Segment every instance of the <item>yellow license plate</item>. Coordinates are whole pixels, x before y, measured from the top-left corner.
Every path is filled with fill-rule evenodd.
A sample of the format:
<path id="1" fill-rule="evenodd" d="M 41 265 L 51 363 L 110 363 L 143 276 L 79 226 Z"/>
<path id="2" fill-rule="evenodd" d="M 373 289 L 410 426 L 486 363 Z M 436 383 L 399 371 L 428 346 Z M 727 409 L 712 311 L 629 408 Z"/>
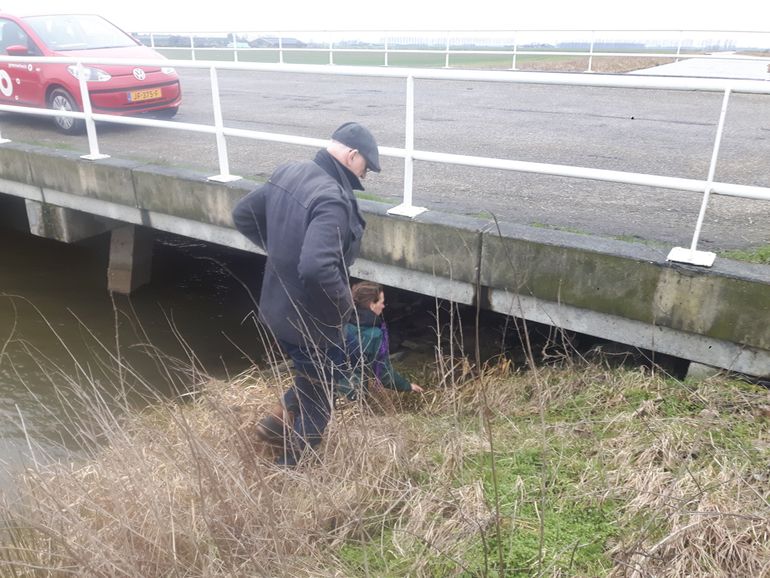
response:
<path id="1" fill-rule="evenodd" d="M 156 88 L 152 89 L 132 91 L 129 94 L 129 101 L 132 102 L 143 101 L 152 99 L 161 98 L 162 92 L 160 88 Z"/>

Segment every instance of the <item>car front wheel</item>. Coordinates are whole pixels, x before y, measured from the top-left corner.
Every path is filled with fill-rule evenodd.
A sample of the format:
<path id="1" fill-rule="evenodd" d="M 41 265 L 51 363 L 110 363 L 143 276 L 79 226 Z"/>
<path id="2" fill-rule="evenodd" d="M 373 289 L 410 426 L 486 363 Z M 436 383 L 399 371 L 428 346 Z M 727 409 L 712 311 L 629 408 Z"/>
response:
<path id="1" fill-rule="evenodd" d="M 48 107 L 53 110 L 74 111 L 78 111 L 79 109 L 73 97 L 65 89 L 57 88 L 50 93 L 48 100 Z M 85 122 L 82 120 L 64 116 L 53 117 L 54 123 L 57 129 L 66 134 L 81 134 L 85 128 Z"/>

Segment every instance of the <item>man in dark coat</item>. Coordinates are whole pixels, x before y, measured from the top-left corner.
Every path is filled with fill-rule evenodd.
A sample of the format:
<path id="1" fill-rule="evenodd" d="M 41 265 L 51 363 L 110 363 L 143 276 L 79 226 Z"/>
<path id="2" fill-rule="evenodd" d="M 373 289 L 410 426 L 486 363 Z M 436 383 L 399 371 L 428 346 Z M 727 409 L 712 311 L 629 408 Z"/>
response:
<path id="1" fill-rule="evenodd" d="M 344 325 L 354 309 L 348 279 L 348 268 L 358 256 L 365 225 L 352 190 L 364 190 L 361 181 L 369 171 L 381 172 L 377 143 L 368 129 L 356 122 L 347 122 L 335 131 L 327 148 L 318 152 L 314 160 L 286 164 L 278 168 L 266 183 L 244 197 L 234 208 L 233 217 L 236 229 L 268 253 L 259 306 L 260 316 L 294 365 L 294 386 L 283 395 L 283 411 L 270 414 L 259 423 L 258 433 L 263 440 L 284 447 L 279 463 L 293 465 L 302 450 L 318 446 L 330 418 L 334 381 L 344 363 Z M 282 418 L 289 415 L 293 431 L 284 432 Z"/>

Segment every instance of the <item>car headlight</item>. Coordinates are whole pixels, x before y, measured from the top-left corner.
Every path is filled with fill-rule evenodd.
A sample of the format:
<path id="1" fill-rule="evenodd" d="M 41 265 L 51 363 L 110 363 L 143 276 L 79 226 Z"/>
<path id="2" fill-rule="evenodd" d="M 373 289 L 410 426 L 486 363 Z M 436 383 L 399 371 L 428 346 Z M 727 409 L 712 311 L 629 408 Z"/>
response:
<path id="1" fill-rule="evenodd" d="M 111 79 L 111 75 L 101 69 L 89 67 L 79 67 L 76 65 L 70 65 L 67 69 L 73 77 L 80 79 L 78 71 L 80 70 L 84 79 L 88 82 L 105 82 Z"/>
<path id="2" fill-rule="evenodd" d="M 167 75 L 171 75 L 175 74 L 175 68 L 171 67 L 162 67 L 161 70 L 162 73 Z"/>

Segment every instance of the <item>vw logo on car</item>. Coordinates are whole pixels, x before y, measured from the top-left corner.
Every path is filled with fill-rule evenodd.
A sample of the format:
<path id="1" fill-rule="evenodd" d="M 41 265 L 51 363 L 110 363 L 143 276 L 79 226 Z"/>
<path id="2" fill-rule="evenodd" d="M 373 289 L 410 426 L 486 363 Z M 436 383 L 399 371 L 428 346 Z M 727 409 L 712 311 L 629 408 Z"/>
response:
<path id="1" fill-rule="evenodd" d="M 145 71 L 140 68 L 135 68 L 133 71 L 133 75 L 136 79 L 141 81 L 145 80 L 146 76 Z"/>

